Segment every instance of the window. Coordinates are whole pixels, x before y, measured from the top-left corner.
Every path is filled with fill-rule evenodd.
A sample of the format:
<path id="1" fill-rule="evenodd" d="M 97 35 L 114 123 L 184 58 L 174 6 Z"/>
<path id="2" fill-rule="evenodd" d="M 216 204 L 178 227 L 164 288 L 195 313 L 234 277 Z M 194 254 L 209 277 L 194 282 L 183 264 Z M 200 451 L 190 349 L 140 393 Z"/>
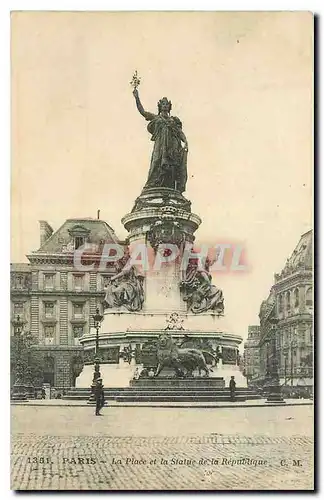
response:
<path id="1" fill-rule="evenodd" d="M 77 290 L 82 290 L 83 288 L 83 275 L 75 275 L 73 276 L 74 284 L 74 289 Z"/>
<path id="2" fill-rule="evenodd" d="M 73 329 L 73 335 L 74 339 L 79 338 L 83 336 L 83 326 L 74 326 Z"/>
<path id="3" fill-rule="evenodd" d="M 15 280 L 15 287 L 18 289 L 22 289 L 23 287 L 23 276 L 20 275 L 16 275 Z"/>
<path id="4" fill-rule="evenodd" d="M 291 308 L 290 296 L 290 292 L 288 291 L 286 294 L 286 307 L 288 312 L 290 312 Z"/>
<path id="5" fill-rule="evenodd" d="M 83 316 L 83 304 L 81 304 L 75 303 L 73 307 L 74 315 L 75 318 L 82 318 Z"/>
<path id="6" fill-rule="evenodd" d="M 44 274 L 44 289 L 47 290 L 52 290 L 54 287 L 54 274 Z"/>
<path id="7" fill-rule="evenodd" d="M 311 307 L 313 306 L 313 299 L 312 288 L 308 288 L 306 292 L 306 306 Z"/>
<path id="8" fill-rule="evenodd" d="M 84 246 L 84 237 L 79 236 L 75 236 L 75 250 L 82 246 L 83 244 Z"/>
<path id="9" fill-rule="evenodd" d="M 45 318 L 52 318 L 54 315 L 54 303 L 50 302 L 45 302 L 44 304 Z"/>
<path id="10" fill-rule="evenodd" d="M 18 303 L 14 303 L 13 308 L 13 313 L 16 318 L 19 314 L 19 316 L 22 317 L 24 313 L 24 306 L 23 302 L 16 302 Z"/>
<path id="11" fill-rule="evenodd" d="M 294 304 L 295 308 L 299 307 L 299 290 L 297 287 L 294 292 Z"/>
<path id="12" fill-rule="evenodd" d="M 278 307 L 279 313 L 282 313 L 283 311 L 283 297 L 281 293 L 279 296 L 278 303 L 279 301 Z"/>
<path id="13" fill-rule="evenodd" d="M 82 337 L 84 332 L 83 330 L 83 326 L 79 325 L 75 325 L 73 328 L 73 344 L 76 345 L 80 345 L 80 340 L 79 342 L 80 337 Z"/>
<path id="14" fill-rule="evenodd" d="M 53 344 L 54 342 L 55 331 L 55 327 L 51 325 L 52 326 L 45 326 L 44 329 L 45 344 L 48 345 Z"/>
<path id="15" fill-rule="evenodd" d="M 54 326 L 50 325 L 52 326 L 45 326 L 44 331 L 44 336 L 47 338 L 53 338 L 54 336 Z"/>

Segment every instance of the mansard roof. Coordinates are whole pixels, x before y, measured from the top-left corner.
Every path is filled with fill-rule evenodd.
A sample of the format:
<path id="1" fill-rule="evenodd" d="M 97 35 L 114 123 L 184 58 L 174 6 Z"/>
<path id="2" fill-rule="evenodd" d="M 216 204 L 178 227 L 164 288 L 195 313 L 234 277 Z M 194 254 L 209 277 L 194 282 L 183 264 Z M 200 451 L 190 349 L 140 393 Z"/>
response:
<path id="1" fill-rule="evenodd" d="M 66 253 L 73 252 L 74 248 L 73 241 L 73 237 L 77 235 L 83 236 L 86 238 L 86 242 L 91 244 L 94 250 L 98 249 L 105 243 L 109 243 L 122 244 L 109 224 L 103 220 L 88 218 L 74 218 L 72 219 L 67 219 L 60 228 L 51 235 L 41 246 L 35 253 L 47 253 L 51 254 L 60 253 Z"/>
<path id="2" fill-rule="evenodd" d="M 309 231 L 303 234 L 300 239 L 297 245 L 291 255 L 287 260 L 285 265 L 281 273 L 275 274 L 275 281 L 277 282 L 287 277 L 288 276 L 303 270 L 313 270 L 313 230 L 309 230 Z"/>

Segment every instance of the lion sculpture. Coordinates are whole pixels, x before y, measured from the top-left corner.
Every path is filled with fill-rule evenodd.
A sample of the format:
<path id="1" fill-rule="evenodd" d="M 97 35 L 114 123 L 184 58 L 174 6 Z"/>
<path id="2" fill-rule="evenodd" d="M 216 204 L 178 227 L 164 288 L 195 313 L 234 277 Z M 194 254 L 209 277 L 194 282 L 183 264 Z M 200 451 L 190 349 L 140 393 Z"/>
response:
<path id="1" fill-rule="evenodd" d="M 203 351 L 193 348 L 179 348 L 172 339 L 170 335 L 162 334 L 157 341 L 157 355 L 158 365 L 155 373 L 155 377 L 157 377 L 165 366 L 174 369 L 177 377 L 193 377 L 193 370 L 198 369 L 200 374 L 202 369 L 205 373 L 205 377 L 209 377 L 209 372 L 213 370 L 207 366 L 205 359 L 203 355 Z M 216 358 L 212 353 L 208 352 L 207 354 L 211 355 L 216 361 Z"/>

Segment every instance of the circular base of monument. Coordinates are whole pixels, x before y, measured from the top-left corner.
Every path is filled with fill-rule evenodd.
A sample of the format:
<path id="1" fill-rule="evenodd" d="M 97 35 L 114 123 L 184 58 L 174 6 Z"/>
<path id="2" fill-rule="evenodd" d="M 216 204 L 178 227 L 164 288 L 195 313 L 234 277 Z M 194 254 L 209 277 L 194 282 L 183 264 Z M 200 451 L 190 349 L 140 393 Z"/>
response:
<path id="1" fill-rule="evenodd" d="M 198 315 L 179 313 L 179 317 L 183 320 L 183 328 L 168 330 L 165 326 L 170 313 L 162 311 L 141 312 L 139 313 L 107 310 L 105 313 L 99 336 L 99 356 L 102 361 L 100 368 L 101 374 L 105 385 L 111 387 L 128 387 L 134 375 L 136 367 L 142 367 L 135 364 L 135 360 L 141 359 L 138 354 L 146 343 L 157 340 L 162 333 L 169 333 L 178 345 L 187 342 L 182 347 L 192 347 L 213 352 L 220 348 L 222 352 L 222 358 L 216 367 L 211 367 L 210 378 L 223 377 L 228 388 L 231 376 L 235 376 L 237 387 L 247 387 L 246 379 L 240 371 L 238 364 L 238 349 L 243 340 L 241 336 L 229 332 L 225 317 L 208 314 L 202 314 Z M 83 336 L 80 341 L 84 348 L 85 362 L 91 362 L 93 358 L 96 340 L 96 331 L 92 328 L 89 334 Z M 77 380 L 77 387 L 90 387 L 93 374 L 93 365 L 87 365 Z M 133 360 L 131 365 L 123 360 L 123 352 L 132 352 Z M 212 361 L 206 358 L 208 364 Z"/>

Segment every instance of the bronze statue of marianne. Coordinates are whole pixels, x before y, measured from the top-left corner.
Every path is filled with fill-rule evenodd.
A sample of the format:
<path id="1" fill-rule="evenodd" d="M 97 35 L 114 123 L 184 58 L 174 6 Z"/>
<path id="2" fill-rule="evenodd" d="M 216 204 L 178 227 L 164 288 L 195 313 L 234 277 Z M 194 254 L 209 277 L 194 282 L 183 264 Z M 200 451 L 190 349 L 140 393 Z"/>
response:
<path id="1" fill-rule="evenodd" d="M 151 139 L 154 143 L 149 172 L 145 188 L 162 187 L 172 188 L 181 193 L 185 191 L 187 176 L 187 164 L 188 142 L 182 130 L 182 124 L 179 118 L 170 115 L 171 107 L 171 102 L 164 96 L 158 103 L 158 114 L 145 111 L 140 100 L 136 86 L 133 91 L 138 111 L 149 123 L 147 129 L 152 136 Z"/>

